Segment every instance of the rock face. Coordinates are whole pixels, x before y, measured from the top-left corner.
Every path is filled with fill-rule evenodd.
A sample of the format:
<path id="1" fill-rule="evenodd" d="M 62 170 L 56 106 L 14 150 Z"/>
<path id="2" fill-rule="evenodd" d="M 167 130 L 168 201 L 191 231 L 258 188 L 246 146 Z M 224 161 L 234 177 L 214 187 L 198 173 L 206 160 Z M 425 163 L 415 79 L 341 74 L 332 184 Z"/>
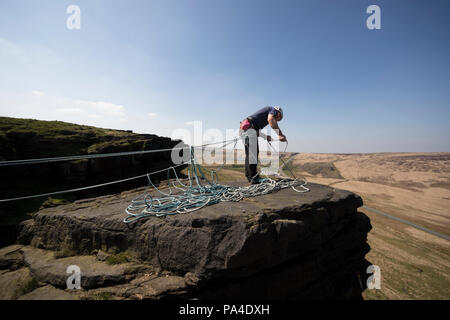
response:
<path id="1" fill-rule="evenodd" d="M 160 149 L 170 149 L 181 141 L 150 134 L 135 134 L 127 131 L 103 129 L 55 121 L 44 121 L 8 118 L 0 117 L 0 160 L 18 160 L 92 154 L 112 153 L 134 151 Z M 21 196 L 25 194 L 13 194 L 12 185 L 17 182 L 21 184 L 19 190 L 28 190 L 24 187 L 36 185 L 38 193 L 58 191 L 62 188 L 68 189 L 120 179 L 127 178 L 166 168 L 171 166 L 171 151 L 127 156 L 102 158 L 19 166 L 0 167 L 0 190 L 3 196 Z M 125 184 L 120 190 L 126 190 L 130 187 Z M 103 177 L 108 177 L 107 181 Z"/>
<path id="2" fill-rule="evenodd" d="M 127 131 L 103 129 L 55 121 L 43 121 L 0 117 L 0 161 L 45 158 L 79 155 L 113 153 L 146 150 L 169 149 L 177 145 L 181 141 L 149 134 L 134 134 Z M 173 165 L 171 158 L 171 151 L 123 156 L 48 163 L 0 167 L 0 193 L 2 199 L 32 195 L 77 188 L 128 178 L 167 168 Z M 17 236 L 15 227 L 22 214 L 36 211 L 41 205 L 50 206 L 66 201 L 119 192 L 147 184 L 144 178 L 108 186 L 54 197 L 53 201 L 42 198 L 0 203 L 0 245 L 10 244 Z M 166 173 L 151 177 L 156 180 L 166 179 Z M 177 167 L 178 172 L 183 167 Z"/>
<path id="3" fill-rule="evenodd" d="M 76 264 L 77 258 L 86 270 L 86 274 L 96 274 L 88 268 L 90 263 L 105 263 L 93 254 L 101 251 L 110 254 L 127 253 L 135 266 L 127 266 L 128 274 L 121 269 L 115 273 L 105 267 L 99 271 L 112 276 L 113 281 L 96 280 L 95 285 L 87 286 L 87 297 L 94 295 L 131 299 L 189 298 L 210 299 L 226 298 L 265 299 L 360 299 L 366 283 L 366 267 L 371 264 L 363 258 L 370 249 L 367 243 L 367 233 L 372 229 L 368 217 L 356 210 L 363 204 L 361 198 L 353 193 L 316 184 L 309 184 L 310 193 L 299 194 L 288 188 L 268 195 L 245 199 L 239 202 L 224 202 L 187 214 L 180 214 L 163 218 L 151 217 L 128 225 L 121 222 L 125 216 L 124 209 L 142 190 L 97 198 L 77 201 L 72 204 L 42 210 L 21 225 L 18 242 L 28 247 L 20 249 L 25 265 L 40 282 L 61 287 L 62 279 L 55 281 L 61 270 L 53 266 L 45 269 L 41 264 L 55 264 L 45 253 L 49 250 L 61 252 L 72 252 L 74 256 L 63 262 Z M 20 267 L 17 251 L 12 248 L 8 251 L 9 259 L 0 257 L 0 266 L 14 265 Z M 27 249 L 44 258 L 31 261 Z M 142 275 L 143 266 L 157 271 Z"/>

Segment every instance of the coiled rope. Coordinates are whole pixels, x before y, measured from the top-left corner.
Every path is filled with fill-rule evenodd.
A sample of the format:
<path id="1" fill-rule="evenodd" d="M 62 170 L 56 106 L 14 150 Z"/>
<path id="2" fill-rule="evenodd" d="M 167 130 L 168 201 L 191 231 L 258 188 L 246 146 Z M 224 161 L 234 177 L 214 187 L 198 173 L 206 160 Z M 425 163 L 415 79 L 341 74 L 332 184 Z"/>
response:
<path id="1" fill-rule="evenodd" d="M 127 217 L 122 221 L 129 223 L 145 218 L 153 216 L 158 217 L 192 212 L 200 209 L 206 206 L 227 201 L 238 202 L 245 198 L 258 196 L 268 194 L 283 189 L 291 187 L 295 192 L 300 193 L 308 192 L 310 190 L 306 187 L 307 181 L 303 178 L 301 182 L 297 179 L 292 171 L 282 159 L 284 166 L 288 168 L 293 177 L 291 178 L 281 175 L 278 170 L 277 176 L 282 180 L 275 180 L 266 175 L 264 181 L 258 184 L 254 184 L 247 186 L 230 186 L 222 185 L 214 181 L 214 174 L 217 178 L 217 171 L 211 171 L 211 180 L 206 179 L 202 167 L 195 161 L 194 152 L 194 148 L 191 148 L 191 159 L 189 163 L 187 183 L 182 183 L 173 167 L 169 168 L 167 174 L 168 187 L 169 191 L 165 192 L 161 190 L 153 184 L 150 175 L 147 176 L 149 183 L 149 189 L 143 194 L 134 199 L 131 203 L 125 210 Z M 149 191 L 152 189 L 163 196 L 160 197 L 152 196 Z M 171 170 L 174 174 L 175 180 L 170 181 L 170 174 Z M 235 141 L 234 148 L 236 147 L 237 138 Z M 271 148 L 275 150 L 269 141 Z M 300 187 L 301 190 L 295 189 Z M 206 184 L 202 184 L 203 180 Z"/>

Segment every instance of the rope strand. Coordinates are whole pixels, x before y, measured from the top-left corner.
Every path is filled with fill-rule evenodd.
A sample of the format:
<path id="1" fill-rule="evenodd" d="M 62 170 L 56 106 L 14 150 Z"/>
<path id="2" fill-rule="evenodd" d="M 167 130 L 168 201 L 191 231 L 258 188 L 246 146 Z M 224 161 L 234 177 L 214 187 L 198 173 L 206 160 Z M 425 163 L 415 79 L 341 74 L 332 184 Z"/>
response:
<path id="1" fill-rule="evenodd" d="M 189 213 L 200 209 L 206 206 L 222 202 L 238 202 L 245 198 L 258 196 L 268 194 L 283 189 L 291 187 L 296 193 L 303 193 L 311 191 L 306 186 L 307 182 L 304 178 L 302 183 L 297 179 L 291 169 L 288 167 L 294 179 L 283 176 L 278 172 L 278 176 L 282 179 L 278 181 L 271 178 L 267 175 L 265 181 L 258 184 L 254 184 L 240 187 L 222 185 L 215 182 L 212 175 L 212 181 L 208 181 L 204 175 L 201 166 L 196 163 L 193 148 L 191 148 L 191 160 L 188 169 L 188 174 L 189 186 L 182 183 L 174 170 L 175 180 L 181 187 L 176 187 L 177 190 L 182 191 L 177 194 L 173 194 L 169 184 L 175 186 L 175 182 L 169 180 L 170 167 L 168 171 L 168 184 L 170 192 L 169 194 L 163 192 L 156 187 L 151 180 L 150 176 L 147 176 L 149 183 L 149 187 L 145 193 L 135 198 L 125 210 L 127 217 L 124 218 L 123 223 L 129 223 L 152 216 L 159 217 L 183 213 Z M 155 198 L 151 196 L 149 192 L 152 188 L 164 196 L 160 198 Z M 201 180 L 207 181 L 207 185 L 202 185 Z M 302 190 L 295 189 L 300 186 Z M 272 149 L 275 151 L 272 145 L 269 143 Z M 233 149 L 237 146 L 235 142 Z M 283 159 L 284 166 L 287 166 Z M 217 172 L 212 170 L 217 175 Z"/>

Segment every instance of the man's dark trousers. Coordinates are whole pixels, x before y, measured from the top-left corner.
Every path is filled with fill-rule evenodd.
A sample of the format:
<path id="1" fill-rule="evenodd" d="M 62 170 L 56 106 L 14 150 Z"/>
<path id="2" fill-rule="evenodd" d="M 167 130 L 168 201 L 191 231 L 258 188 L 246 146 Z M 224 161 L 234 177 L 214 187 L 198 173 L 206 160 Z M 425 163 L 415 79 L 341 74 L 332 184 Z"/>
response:
<path id="1" fill-rule="evenodd" d="M 256 144 L 256 154 L 251 154 L 250 149 L 250 138 L 251 137 L 247 136 L 244 138 L 245 152 L 245 174 L 249 182 L 250 181 L 251 182 L 254 177 L 258 174 L 257 170 L 257 166 L 259 151 L 258 138 L 251 140 L 254 140 Z M 252 160 L 251 162 L 250 160 L 250 156 Z"/>

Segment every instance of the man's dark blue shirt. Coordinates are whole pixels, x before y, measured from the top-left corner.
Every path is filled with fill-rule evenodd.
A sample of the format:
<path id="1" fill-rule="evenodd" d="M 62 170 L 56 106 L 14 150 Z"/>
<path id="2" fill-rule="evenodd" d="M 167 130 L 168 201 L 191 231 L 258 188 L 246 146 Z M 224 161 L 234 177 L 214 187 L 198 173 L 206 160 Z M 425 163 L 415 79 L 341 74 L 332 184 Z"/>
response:
<path id="1" fill-rule="evenodd" d="M 260 130 L 264 128 L 268 123 L 268 115 L 271 114 L 276 117 L 277 116 L 279 111 L 277 111 L 274 107 L 270 106 L 267 106 L 263 108 L 255 112 L 255 113 L 248 117 L 256 128 L 254 129 L 259 130 Z"/>

